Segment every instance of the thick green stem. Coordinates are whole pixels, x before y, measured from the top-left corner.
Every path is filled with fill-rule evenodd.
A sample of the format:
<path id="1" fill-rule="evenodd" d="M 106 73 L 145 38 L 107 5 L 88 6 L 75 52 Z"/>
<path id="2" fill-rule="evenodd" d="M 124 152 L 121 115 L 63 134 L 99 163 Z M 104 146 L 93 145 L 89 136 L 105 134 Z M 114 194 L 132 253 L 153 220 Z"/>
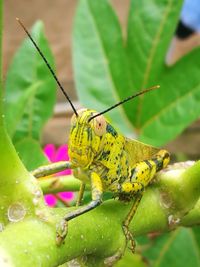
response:
<path id="1" fill-rule="evenodd" d="M 17 223 L 10 223 L 0 235 L 0 257 L 10 263 L 10 265 L 0 265 L 3 266 L 43 266 L 45 267 L 56 266 L 77 257 L 90 254 L 89 263 L 93 257 L 102 262 L 102 259 L 111 256 L 124 248 L 125 240 L 122 228 L 122 223 L 131 205 L 120 202 L 116 200 L 110 200 L 103 203 L 100 207 L 69 222 L 69 230 L 64 244 L 59 247 L 55 244 L 56 230 L 56 223 L 61 220 L 62 216 L 71 209 L 50 209 L 51 217 L 41 213 L 37 218 L 27 218 Z M 188 168 L 187 163 L 183 166 L 171 167 L 164 171 L 160 172 L 153 184 L 147 188 L 145 193 L 134 218 L 129 228 L 136 236 L 151 232 L 159 232 L 168 231 L 173 228 L 179 226 L 191 226 L 200 222 L 200 202 L 198 202 L 200 191 L 200 181 L 199 177 L 200 169 L 200 161 Z M 187 202 L 184 200 L 187 195 Z M 173 194 L 177 190 L 175 197 Z M 171 202 L 166 202 L 169 198 Z M 181 190 L 176 189 L 181 187 Z"/>
<path id="2" fill-rule="evenodd" d="M 45 178 L 39 178 L 38 180 L 41 188 L 44 194 L 55 193 L 66 191 L 78 191 L 80 187 L 81 183 L 78 179 L 75 179 L 73 175 L 67 175 L 65 176 L 53 176 Z M 86 189 L 90 189 L 88 185 Z"/>

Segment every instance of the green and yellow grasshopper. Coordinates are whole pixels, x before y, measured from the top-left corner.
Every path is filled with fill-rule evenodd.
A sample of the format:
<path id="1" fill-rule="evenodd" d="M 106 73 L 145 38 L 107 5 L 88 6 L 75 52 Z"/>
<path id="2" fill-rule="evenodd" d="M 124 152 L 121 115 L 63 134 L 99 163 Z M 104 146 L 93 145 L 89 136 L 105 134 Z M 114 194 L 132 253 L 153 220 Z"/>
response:
<path id="1" fill-rule="evenodd" d="M 169 153 L 165 150 L 159 150 L 159 149 L 128 138 L 118 133 L 115 129 L 103 115 L 105 113 L 137 96 L 159 87 L 155 86 L 133 95 L 102 112 L 98 113 L 97 111 L 89 109 L 84 109 L 76 110 L 69 98 L 43 54 L 29 33 L 20 21 L 19 22 L 46 63 L 49 69 L 60 88 L 68 100 L 75 114 L 71 117 L 71 126 L 68 146 L 69 150 L 70 162 L 59 162 L 40 167 L 31 173 L 36 177 L 43 177 L 60 171 L 66 169 L 73 169 L 74 176 L 82 181 L 78 199 L 78 206 L 83 196 L 85 183 L 90 183 L 92 192 L 92 200 L 89 204 L 79 207 L 75 210 L 67 213 L 57 228 L 57 244 L 60 245 L 66 236 L 67 232 L 67 222 L 86 212 L 90 211 L 102 203 L 102 196 L 103 192 L 108 191 L 113 192 L 121 201 L 130 201 L 134 199 L 132 207 L 125 219 L 122 226 L 127 240 L 130 240 L 134 251 L 134 240 L 129 229 L 129 225 L 136 211 L 143 194 L 145 187 L 147 187 L 157 172 L 166 167 L 169 162 Z"/>

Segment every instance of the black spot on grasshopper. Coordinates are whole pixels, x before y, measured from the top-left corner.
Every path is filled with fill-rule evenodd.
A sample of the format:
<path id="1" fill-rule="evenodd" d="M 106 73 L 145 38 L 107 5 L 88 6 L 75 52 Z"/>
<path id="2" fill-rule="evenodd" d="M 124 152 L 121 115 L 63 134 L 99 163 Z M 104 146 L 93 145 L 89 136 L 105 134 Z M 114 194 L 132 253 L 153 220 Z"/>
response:
<path id="1" fill-rule="evenodd" d="M 157 171 L 163 168 L 163 161 L 161 161 L 155 158 L 154 160 L 153 158 L 153 162 L 157 165 L 156 166 Z"/>
<path id="2" fill-rule="evenodd" d="M 170 157 L 170 154 L 167 152 L 166 152 L 163 158 L 163 160 Z"/>
<path id="3" fill-rule="evenodd" d="M 103 151 L 102 153 L 102 157 L 103 159 L 107 159 L 109 157 L 110 153 L 110 151 Z"/>
<path id="4" fill-rule="evenodd" d="M 99 159 L 100 160 L 108 160 L 109 159 L 110 151 L 109 150 L 107 151 L 103 151 L 100 156 Z"/>
<path id="5" fill-rule="evenodd" d="M 132 180 L 133 175 L 134 176 L 136 168 L 134 168 L 131 170 L 130 183 Z M 135 178 L 137 181 L 137 176 Z"/>
<path id="6" fill-rule="evenodd" d="M 117 131 L 109 124 L 107 124 L 106 130 L 108 134 L 109 132 L 112 136 L 117 137 L 118 135 Z"/>
<path id="7" fill-rule="evenodd" d="M 122 184 L 126 179 L 126 177 L 125 176 L 121 176 L 119 180 L 119 184 Z"/>
<path id="8" fill-rule="evenodd" d="M 74 130 L 75 128 L 76 130 L 76 125 L 72 125 L 74 126 L 71 126 L 71 134 Z"/>
<path id="9" fill-rule="evenodd" d="M 145 164 L 146 163 L 150 170 L 152 169 L 152 165 L 151 164 L 148 160 L 144 160 Z"/>
<path id="10" fill-rule="evenodd" d="M 119 176 L 121 171 L 120 172 L 120 168 L 119 170 L 118 168 L 116 172 L 117 176 Z"/>
<path id="11" fill-rule="evenodd" d="M 87 139 L 88 141 L 92 140 L 92 133 L 91 128 L 88 127 L 87 130 Z"/>

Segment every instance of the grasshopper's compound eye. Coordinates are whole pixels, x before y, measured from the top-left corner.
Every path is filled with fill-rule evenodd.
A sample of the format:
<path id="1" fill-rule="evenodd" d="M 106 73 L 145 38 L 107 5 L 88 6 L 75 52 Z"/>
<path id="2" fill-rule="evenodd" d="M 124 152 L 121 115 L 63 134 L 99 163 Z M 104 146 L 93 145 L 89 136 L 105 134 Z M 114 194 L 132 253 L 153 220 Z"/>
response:
<path id="1" fill-rule="evenodd" d="M 96 135 L 101 136 L 106 133 L 107 122 L 106 122 L 105 118 L 101 115 L 97 117 L 92 120 L 93 121 L 94 131 Z"/>

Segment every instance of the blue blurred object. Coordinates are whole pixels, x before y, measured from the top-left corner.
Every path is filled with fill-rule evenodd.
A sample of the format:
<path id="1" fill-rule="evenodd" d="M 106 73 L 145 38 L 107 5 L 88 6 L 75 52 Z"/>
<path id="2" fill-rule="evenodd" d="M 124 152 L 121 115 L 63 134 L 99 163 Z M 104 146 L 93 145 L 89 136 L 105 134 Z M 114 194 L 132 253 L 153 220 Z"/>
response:
<path id="1" fill-rule="evenodd" d="M 185 0 L 184 3 L 181 14 L 181 20 L 184 25 L 192 29 L 196 32 L 200 32 L 200 0 Z"/>
<path id="2" fill-rule="evenodd" d="M 191 51 L 191 50 L 196 48 L 200 46 L 200 0 L 184 0 L 183 6 L 182 9 L 180 16 L 179 22 L 178 22 L 175 34 L 170 44 L 168 51 L 166 55 L 166 61 L 165 61 L 168 66 L 170 66 L 174 64 L 182 57 Z"/>

